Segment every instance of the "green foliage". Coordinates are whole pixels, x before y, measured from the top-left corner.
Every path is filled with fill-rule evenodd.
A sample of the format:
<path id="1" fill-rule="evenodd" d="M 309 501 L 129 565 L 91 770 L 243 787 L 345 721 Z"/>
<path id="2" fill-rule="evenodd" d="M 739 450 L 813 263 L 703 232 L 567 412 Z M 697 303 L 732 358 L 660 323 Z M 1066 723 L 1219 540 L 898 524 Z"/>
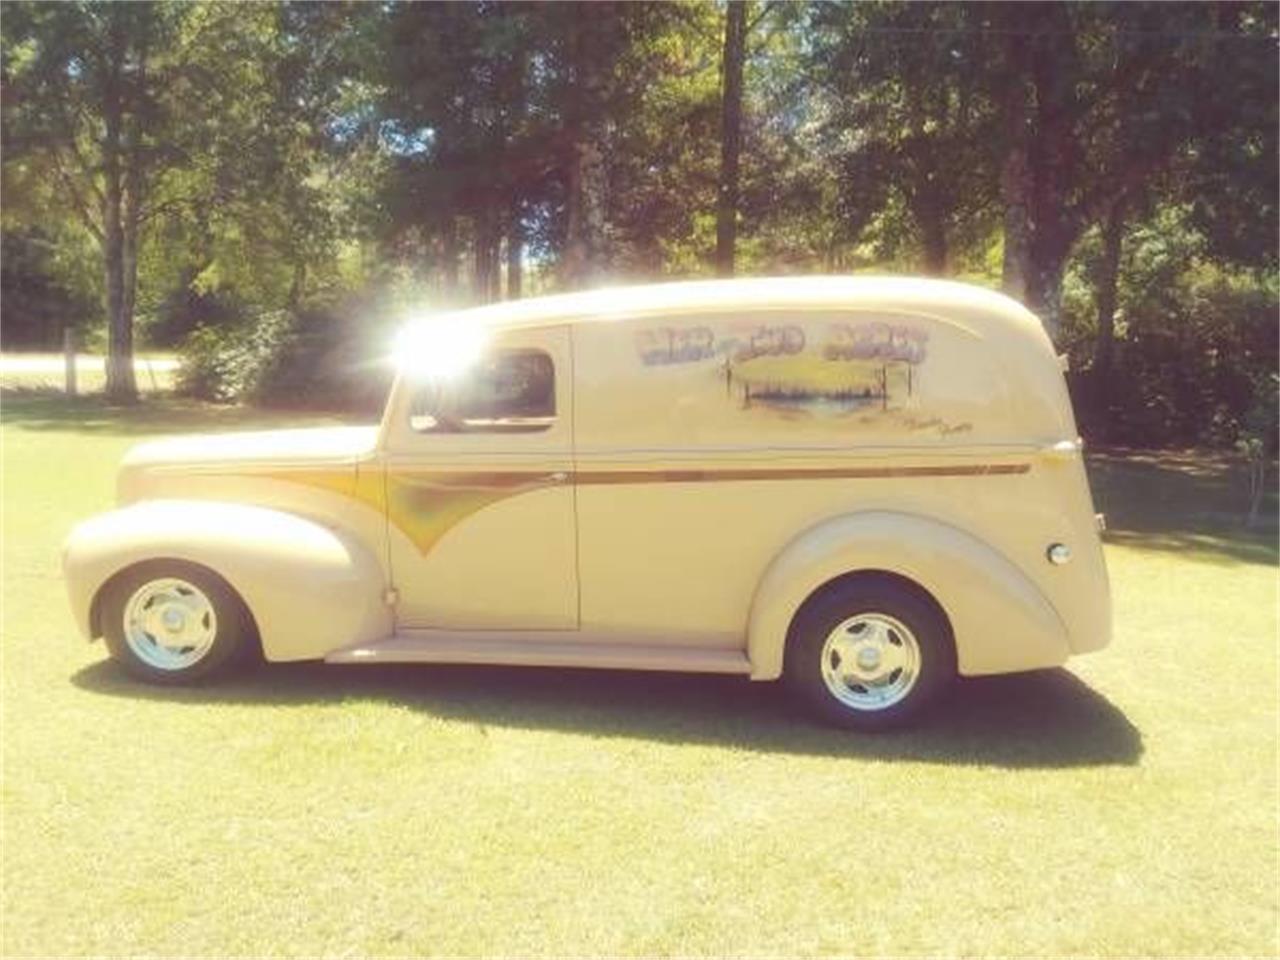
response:
<path id="1" fill-rule="evenodd" d="M 0 232 L 0 297 L 3 301 L 3 322 L 0 326 L 0 343 L 5 348 L 60 348 L 63 328 L 81 331 L 88 329 L 101 317 L 91 255 L 86 258 L 83 246 L 67 236 L 59 237 L 38 226 L 18 227 Z"/>
<path id="2" fill-rule="evenodd" d="M 1180 284 L 1179 297 L 1162 297 L 1135 304 L 1113 378 L 1112 438 L 1138 446 L 1191 445 L 1200 441 L 1220 445 L 1233 442 L 1242 432 L 1245 417 L 1263 399 L 1254 392 L 1277 360 L 1276 297 L 1254 290 L 1242 290 L 1221 279 L 1206 283 L 1193 278 Z"/>
<path id="3" fill-rule="evenodd" d="M 1116 361 L 1106 392 L 1107 408 L 1099 409 L 1099 384 L 1091 377 L 1096 335 L 1094 304 L 1088 272 L 1097 255 L 1097 236 L 1087 237 L 1081 252 L 1081 268 L 1068 284 L 1066 347 L 1071 360 L 1077 403 L 1086 435 L 1105 433 L 1107 441 L 1140 446 L 1185 446 L 1200 442 L 1228 446 L 1258 430 L 1258 411 L 1267 408 L 1280 342 L 1276 321 L 1280 295 L 1275 279 L 1261 281 L 1251 272 L 1227 269 L 1207 259 L 1208 242 L 1193 229 L 1191 213 L 1184 208 L 1163 208 L 1129 234 L 1118 293 Z"/>
<path id="4" fill-rule="evenodd" d="M 201 326 L 190 333 L 182 344 L 182 362 L 176 383 L 179 394 L 220 403 L 252 402 L 268 407 L 376 414 L 383 405 L 393 371 L 389 361 L 390 329 L 384 319 L 380 324 L 382 336 L 370 336 L 367 320 L 368 303 L 350 303 L 341 308 L 301 308 L 254 315 L 226 325 Z"/>
<path id="5" fill-rule="evenodd" d="M 142 317 L 140 333 L 149 346 L 169 349 L 180 346 L 192 332 L 200 328 L 217 327 L 232 327 L 246 322 L 248 310 L 233 287 L 226 286 L 204 289 L 193 281 L 175 283 L 153 310 Z"/>
<path id="6" fill-rule="evenodd" d="M 179 393 L 201 399 L 217 402 L 251 401 L 263 384 L 264 375 L 293 335 L 294 319 L 282 310 L 253 317 L 251 322 L 241 322 L 233 325 L 200 327 L 189 333 L 182 346 L 182 363 L 176 380 Z"/>
<path id="7" fill-rule="evenodd" d="M 103 3 L 9 3 L 1 30 L 5 340 L 51 343 L 70 312 L 91 328 L 134 323 L 143 344 L 189 344 L 192 389 L 207 396 L 325 401 L 308 370 L 354 362 L 381 334 L 380 320 L 347 304 L 461 304 L 598 282 L 713 273 L 721 179 L 721 81 L 726 8 L 701 2 L 499 3 Z M 1232 441 L 1275 365 L 1258 320 L 1273 302 L 1277 278 L 1277 8 L 1268 4 L 790 3 L 747 0 L 741 162 L 736 205 L 736 272 L 937 272 L 1009 289 L 1039 311 L 1056 336 L 1060 293 L 1066 302 L 1060 343 L 1073 357 L 1086 430 L 1146 442 Z M 1104 391 L 1085 385 L 1109 335 L 1096 314 L 1116 301 L 1115 363 Z M 1109 271 L 1099 229 L 1119 225 L 1119 268 Z M 121 241 L 106 229 L 114 186 L 120 186 Z M 125 281 L 136 261 L 136 297 Z"/>
<path id="8" fill-rule="evenodd" d="M 838 208 L 842 240 L 855 241 L 875 226 L 881 257 L 892 259 L 907 246 L 926 272 L 944 273 L 955 247 L 976 242 L 990 232 L 998 179 L 997 116 L 990 89 L 995 50 L 978 8 L 962 4 L 907 4 L 859 3 L 814 6 L 814 41 L 808 46 L 809 66 L 823 105 L 820 133 L 824 150 L 838 172 Z"/>
<path id="9" fill-rule="evenodd" d="M 389 348 L 391 339 L 386 323 L 373 332 L 358 306 L 350 304 L 341 309 L 302 309 L 295 314 L 287 336 L 283 337 L 261 373 L 251 399 L 265 406 L 311 409 L 363 414 L 373 418 L 382 410 L 393 374 Z"/>
<path id="10" fill-rule="evenodd" d="M 1254 374 L 1250 392 L 1253 398 L 1253 403 L 1240 419 L 1237 443 L 1237 449 L 1242 444 L 1255 457 L 1275 458 L 1280 440 L 1280 377 L 1273 371 L 1259 368 Z"/>
<path id="11" fill-rule="evenodd" d="M 723 23 L 719 11 L 708 3 L 679 7 L 679 17 L 647 39 L 646 46 L 634 52 L 630 69 L 640 72 L 642 80 L 632 92 L 630 121 L 611 130 L 612 147 L 606 160 L 608 184 L 607 217 L 611 273 L 616 277 L 685 276 L 709 272 L 715 241 L 715 202 L 719 113 L 718 42 Z"/>

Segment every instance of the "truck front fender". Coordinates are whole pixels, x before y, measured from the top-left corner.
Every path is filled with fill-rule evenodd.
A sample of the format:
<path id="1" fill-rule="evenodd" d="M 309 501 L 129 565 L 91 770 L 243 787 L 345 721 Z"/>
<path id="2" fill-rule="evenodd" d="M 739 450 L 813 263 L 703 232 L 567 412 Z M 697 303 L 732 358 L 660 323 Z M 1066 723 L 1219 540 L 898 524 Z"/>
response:
<path id="1" fill-rule="evenodd" d="M 338 647 L 379 638 L 392 633 L 392 613 L 383 600 L 386 583 L 375 554 L 353 537 L 301 516 L 274 509 L 212 501 L 155 500 L 145 501 L 91 518 L 74 529 L 63 549 L 63 568 L 73 611 L 81 631 L 91 638 L 101 634 L 96 608 L 101 589 L 115 575 L 140 562 L 170 558 L 201 564 L 221 576 L 244 600 L 257 624 L 265 656 L 271 660 L 315 659 Z"/>
<path id="2" fill-rule="evenodd" d="M 1070 654 L 1065 624 L 1045 596 L 1016 565 L 986 543 L 960 529 L 923 516 L 887 511 L 867 511 L 828 519 L 798 536 L 774 559 L 759 582 L 752 604 L 748 629 L 748 651 L 753 679 L 766 680 L 781 676 L 788 628 L 801 605 L 819 588 L 837 578 L 851 573 L 883 571 L 909 579 L 931 594 L 948 617 L 956 645 L 959 673 L 969 675 L 1011 672 L 1060 665 Z"/>

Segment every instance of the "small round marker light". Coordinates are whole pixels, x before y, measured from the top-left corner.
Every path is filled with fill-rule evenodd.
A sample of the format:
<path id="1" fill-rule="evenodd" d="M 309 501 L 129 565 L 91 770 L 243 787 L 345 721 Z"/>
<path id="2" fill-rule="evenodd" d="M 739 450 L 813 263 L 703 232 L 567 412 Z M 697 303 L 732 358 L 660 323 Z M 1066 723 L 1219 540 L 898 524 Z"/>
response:
<path id="1" fill-rule="evenodd" d="M 1054 543 L 1048 547 L 1046 554 L 1049 562 L 1055 565 L 1065 565 L 1071 558 L 1071 551 L 1069 547 L 1062 543 Z"/>

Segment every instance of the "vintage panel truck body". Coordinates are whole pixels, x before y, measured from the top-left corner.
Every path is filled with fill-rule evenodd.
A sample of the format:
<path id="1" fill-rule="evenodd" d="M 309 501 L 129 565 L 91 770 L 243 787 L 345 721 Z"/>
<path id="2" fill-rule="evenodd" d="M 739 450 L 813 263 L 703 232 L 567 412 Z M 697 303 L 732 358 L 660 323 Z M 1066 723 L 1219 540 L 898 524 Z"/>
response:
<path id="1" fill-rule="evenodd" d="M 120 468 L 120 508 L 79 525 L 65 548 L 65 568 L 74 614 L 86 636 L 104 636 L 113 656 L 145 679 L 175 683 L 219 674 L 256 642 L 270 661 L 322 658 L 332 662 L 460 662 L 721 672 L 786 682 L 823 717 L 873 729 L 910 719 L 953 677 L 1049 667 L 1109 642 L 1109 587 L 1073 416 L 1058 361 L 1036 317 L 999 294 L 953 283 L 902 279 L 798 278 L 655 285 L 518 301 L 417 321 L 400 340 L 402 366 L 379 426 L 165 439 L 135 447 Z"/>

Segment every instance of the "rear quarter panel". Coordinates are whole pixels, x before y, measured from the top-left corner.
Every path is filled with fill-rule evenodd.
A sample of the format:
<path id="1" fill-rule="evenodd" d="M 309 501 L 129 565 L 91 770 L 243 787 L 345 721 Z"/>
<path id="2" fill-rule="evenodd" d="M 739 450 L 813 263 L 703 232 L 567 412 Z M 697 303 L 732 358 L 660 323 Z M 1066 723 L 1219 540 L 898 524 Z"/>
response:
<path id="1" fill-rule="evenodd" d="M 868 307 L 787 312 L 765 308 L 736 315 L 644 317 L 576 327 L 576 464 L 582 627 L 622 636 L 645 630 L 658 641 L 730 648 L 746 644 L 754 598 L 772 564 L 800 533 L 848 515 L 875 512 L 922 517 L 963 535 L 1018 574 L 1018 591 L 1002 592 L 1000 577 L 974 579 L 958 568 L 948 581 L 944 565 L 931 564 L 929 573 L 957 607 L 975 609 L 969 593 L 978 590 L 985 617 L 962 615 L 957 637 L 962 671 L 976 673 L 1049 666 L 1106 642 L 1110 614 L 1105 572 L 1078 452 L 1051 460 L 1043 452 L 1076 436 L 1069 400 L 1052 349 L 1034 317 L 1010 302 L 1007 317 Z M 888 539 L 882 550 L 845 555 L 852 569 L 882 569 L 891 559 Z M 1048 565 L 1044 550 L 1058 541 L 1069 543 L 1077 558 L 1065 568 Z M 1005 613 L 1029 603 L 1040 611 L 1033 617 Z"/>

